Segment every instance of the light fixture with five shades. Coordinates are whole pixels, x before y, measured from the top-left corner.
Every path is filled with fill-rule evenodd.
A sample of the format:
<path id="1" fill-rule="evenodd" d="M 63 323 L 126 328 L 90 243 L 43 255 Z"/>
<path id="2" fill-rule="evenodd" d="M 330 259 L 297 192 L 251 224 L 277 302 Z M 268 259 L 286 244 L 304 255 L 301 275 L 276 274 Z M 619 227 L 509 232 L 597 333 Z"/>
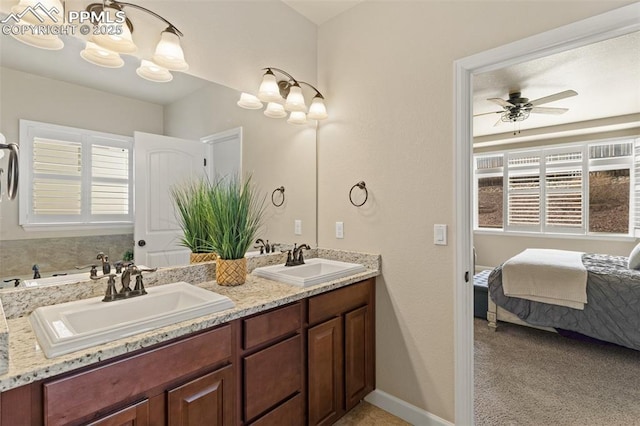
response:
<path id="1" fill-rule="evenodd" d="M 247 93 L 242 93 L 237 105 L 247 109 L 262 109 L 263 103 L 267 104 L 264 115 L 271 118 L 283 118 L 289 115 L 287 122 L 291 124 L 305 124 L 308 119 L 322 120 L 328 117 L 323 95 L 312 85 L 306 82 L 297 80 L 290 74 L 280 69 L 273 67 L 264 68 L 265 72 L 257 96 Z M 315 91 L 310 107 L 306 105 L 301 85 L 307 86 Z M 283 74 L 288 79 L 278 81 L 273 71 Z"/>

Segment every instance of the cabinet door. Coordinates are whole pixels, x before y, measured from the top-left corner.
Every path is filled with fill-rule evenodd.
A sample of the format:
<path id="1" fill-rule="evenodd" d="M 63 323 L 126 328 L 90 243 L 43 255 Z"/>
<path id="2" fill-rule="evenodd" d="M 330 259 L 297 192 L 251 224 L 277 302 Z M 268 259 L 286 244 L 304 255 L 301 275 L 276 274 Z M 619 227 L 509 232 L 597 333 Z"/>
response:
<path id="1" fill-rule="evenodd" d="M 234 391 L 233 371 L 232 366 L 228 366 L 198 378 L 168 392 L 168 426 L 228 426 L 233 424 L 233 415 L 234 407 L 233 403 Z"/>
<path id="2" fill-rule="evenodd" d="M 373 379 L 374 375 L 373 354 L 374 349 L 372 331 L 368 305 L 345 314 L 345 389 L 346 411 L 350 410 L 362 400 L 366 394 L 373 390 Z"/>
<path id="3" fill-rule="evenodd" d="M 118 411 L 99 420 L 89 423 L 89 426 L 145 426 L 149 425 L 149 403 L 147 399 L 136 404 Z"/>
<path id="4" fill-rule="evenodd" d="M 338 317 L 320 324 L 308 330 L 308 379 L 309 425 L 328 425 L 333 423 L 344 413 L 343 400 L 343 367 L 342 318 Z"/>

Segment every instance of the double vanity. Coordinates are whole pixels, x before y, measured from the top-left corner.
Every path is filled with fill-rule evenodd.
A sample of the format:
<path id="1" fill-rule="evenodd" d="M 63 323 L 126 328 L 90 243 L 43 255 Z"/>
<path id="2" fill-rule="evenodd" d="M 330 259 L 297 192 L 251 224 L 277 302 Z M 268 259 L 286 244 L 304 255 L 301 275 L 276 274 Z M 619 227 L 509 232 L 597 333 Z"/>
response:
<path id="1" fill-rule="evenodd" d="M 85 294 L 80 300 L 58 305 L 67 295 L 26 312 L 10 303 L 19 291 L 3 296 L 8 332 L 8 372 L 0 376 L 0 425 L 121 425 L 273 425 L 332 424 L 375 387 L 375 278 L 380 272 L 380 256 L 314 248 L 305 265 L 284 268 L 282 254 L 250 257 L 246 284 L 236 287 L 218 286 L 212 279 L 213 264 L 205 264 L 161 270 L 144 276 L 148 294 L 132 299 L 106 303 L 96 299 L 104 288 L 93 283 L 68 284 L 64 290 Z"/>

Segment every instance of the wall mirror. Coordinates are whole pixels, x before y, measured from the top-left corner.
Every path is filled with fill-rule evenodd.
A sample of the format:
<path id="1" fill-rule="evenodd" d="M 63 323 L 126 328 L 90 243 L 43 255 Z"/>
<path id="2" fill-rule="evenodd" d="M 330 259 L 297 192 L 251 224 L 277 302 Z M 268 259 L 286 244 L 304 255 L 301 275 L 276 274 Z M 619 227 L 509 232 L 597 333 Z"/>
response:
<path id="1" fill-rule="evenodd" d="M 140 132 L 196 140 L 242 127 L 241 169 L 244 176 L 251 174 L 255 183 L 266 198 L 266 214 L 264 230 L 260 237 L 282 244 L 305 243 L 316 246 L 316 131 L 313 125 L 293 126 L 282 120 L 266 118 L 262 112 L 238 108 L 239 91 L 175 71 L 173 82 L 156 84 L 137 77 L 138 58 L 123 56 L 126 65 L 118 69 L 102 68 L 84 61 L 79 54 L 84 44 L 82 40 L 63 36 L 65 47 L 58 51 L 48 51 L 27 46 L 9 37 L 3 37 L 0 59 L 0 130 L 9 141 L 19 141 L 19 120 L 23 119 L 130 136 Z M 43 277 L 93 262 L 98 251 L 108 252 L 112 260 L 121 259 L 122 248 L 111 249 L 112 241 L 124 236 L 133 247 L 133 227 L 90 229 L 71 226 L 61 230 L 25 230 L 18 221 L 18 199 L 27 195 L 19 193 L 16 201 L 8 201 L 5 195 L 0 203 L 0 278 L 31 277 L 30 264 L 39 264 Z M 285 187 L 286 198 L 280 207 L 271 203 L 271 193 L 279 187 Z M 296 219 L 303 223 L 300 235 L 293 229 Z M 6 168 L 6 159 L 0 159 L 0 167 Z M 92 242 L 86 247 L 82 244 L 84 240 Z M 23 176 L 30 171 L 20 170 Z"/>

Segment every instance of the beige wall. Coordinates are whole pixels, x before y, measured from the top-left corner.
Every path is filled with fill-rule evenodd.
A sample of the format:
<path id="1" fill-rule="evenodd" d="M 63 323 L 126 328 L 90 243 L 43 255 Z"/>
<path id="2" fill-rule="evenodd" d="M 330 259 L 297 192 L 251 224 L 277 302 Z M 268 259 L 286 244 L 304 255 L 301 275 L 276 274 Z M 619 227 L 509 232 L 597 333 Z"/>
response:
<path id="1" fill-rule="evenodd" d="M 631 2 L 530 2 L 440 1 L 394 2 L 364 2 L 321 26 L 319 32 L 319 85 L 326 89 L 331 118 L 319 128 L 319 246 L 382 253 L 383 273 L 377 284 L 377 388 L 447 420 L 454 421 L 454 219 L 453 60 L 495 47 L 621 6 Z M 366 180 L 371 200 L 359 210 L 349 204 L 347 195 L 350 187 L 359 180 Z M 433 224 L 449 224 L 449 246 L 433 246 Z M 344 221 L 344 240 L 334 238 L 334 221 Z"/>
<path id="2" fill-rule="evenodd" d="M 285 119 L 272 119 L 265 117 L 262 110 L 247 110 L 236 106 L 240 92 L 217 84 L 211 84 L 207 87 L 165 107 L 165 131 L 166 135 L 198 140 L 202 137 L 239 127 L 243 128 L 242 169 L 244 174 L 252 174 L 254 182 L 262 193 L 266 195 L 266 212 L 263 230 L 260 237 L 273 243 L 305 243 L 316 246 L 316 133 L 313 125 L 298 126 L 287 124 Z M 279 207 L 272 206 L 271 197 L 272 191 L 281 186 L 285 186 L 285 203 Z M 294 222 L 297 218 L 302 221 L 302 235 L 294 235 Z"/>
<path id="3" fill-rule="evenodd" d="M 5 136 L 8 142 L 19 142 L 19 120 L 24 119 L 123 135 L 133 136 L 134 130 L 163 134 L 163 110 L 162 106 L 38 76 L 6 68 L 0 68 L 0 130 Z M 0 212 L 0 241 L 33 238 L 47 238 L 86 235 L 119 234 L 132 232 L 132 227 L 77 231 L 34 231 L 26 232 L 18 223 L 18 198 L 12 201 L 2 200 Z M 6 168 L 7 156 L 0 161 L 0 167 Z M 27 171 L 21 171 L 23 177 Z"/>

